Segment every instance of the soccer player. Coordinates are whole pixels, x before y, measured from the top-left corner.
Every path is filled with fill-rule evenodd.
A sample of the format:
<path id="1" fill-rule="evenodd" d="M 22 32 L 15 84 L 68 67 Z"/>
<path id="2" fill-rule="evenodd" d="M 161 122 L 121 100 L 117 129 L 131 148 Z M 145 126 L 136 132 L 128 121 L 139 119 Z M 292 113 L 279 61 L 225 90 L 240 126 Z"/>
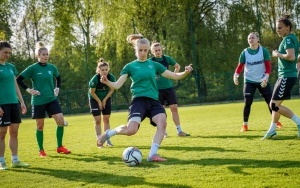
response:
<path id="1" fill-rule="evenodd" d="M 114 91 L 114 89 L 107 86 L 107 85 L 100 82 L 101 76 L 105 75 L 108 79 L 110 81 L 114 82 L 116 81 L 114 76 L 113 75 L 109 73 L 110 67 L 109 68 L 109 63 L 105 62 L 103 58 L 100 58 L 97 64 L 96 71 L 96 73 L 89 82 L 89 90 L 88 94 L 89 100 L 90 110 L 94 118 L 94 124 L 97 140 L 101 135 L 101 112 L 103 116 L 104 131 L 110 129 L 110 125 L 109 121 L 111 113 L 111 97 Z M 107 146 L 113 146 L 113 145 L 110 140 L 111 139 L 107 139 Z"/>
<path id="2" fill-rule="evenodd" d="M 159 101 L 164 107 L 165 103 L 170 109 L 172 114 L 172 118 L 177 130 L 177 135 L 182 137 L 189 136 L 190 136 L 190 134 L 183 132 L 180 124 L 180 120 L 178 110 L 177 99 L 172 80 L 169 79 L 158 75 L 157 80 L 157 85 L 159 93 Z M 157 42 L 153 42 L 151 46 L 151 53 L 152 53 L 154 57 L 150 58 L 153 62 L 154 61 L 158 62 L 164 66 L 169 70 L 169 66 L 173 66 L 174 67 L 174 71 L 175 73 L 179 72 L 180 68 L 180 66 L 174 59 L 169 56 L 163 54 L 163 49 L 161 44 Z M 165 133 L 165 137 L 167 137 L 167 130 Z"/>
<path id="3" fill-rule="evenodd" d="M 33 96 L 31 101 L 32 107 L 32 118 L 36 120 L 37 127 L 36 134 L 37 143 L 39 148 L 39 156 L 46 157 L 47 155 L 45 152 L 43 145 L 44 136 L 43 132 L 44 126 L 44 120 L 46 116 L 46 111 L 49 117 L 53 117 L 57 125 L 56 133 L 57 143 L 57 153 L 69 154 L 72 152 L 63 146 L 62 143 L 64 131 L 64 127 L 68 124 L 64 119 L 60 105 L 57 99 L 59 93 L 61 82 L 61 78 L 57 69 L 55 65 L 48 63 L 49 56 L 48 51 L 43 42 L 39 41 L 36 45 L 36 55 L 38 62 L 31 65 L 24 70 L 17 78 L 18 84 L 30 94 Z M 23 81 L 25 79 L 31 79 L 33 89 L 26 86 Z M 54 83 L 54 79 L 56 80 L 55 85 Z"/>
<path id="4" fill-rule="evenodd" d="M 7 167 L 4 155 L 5 151 L 5 137 L 8 130 L 9 134 L 9 146 L 11 151 L 12 167 L 27 167 L 30 165 L 20 161 L 18 155 L 18 134 L 19 126 L 21 122 L 21 113 L 24 114 L 28 111 L 27 110 L 20 91 L 16 81 L 17 70 L 13 64 L 6 62 L 11 55 L 12 50 L 11 46 L 8 42 L 4 41 L 0 41 L 0 83 L 1 87 L 0 94 L 0 170 L 6 170 Z"/>
<path id="5" fill-rule="evenodd" d="M 153 138 L 149 154 L 147 160 L 151 162 L 160 162 L 168 160 L 161 157 L 157 154 L 160 145 L 164 137 L 166 126 L 166 115 L 164 107 L 158 102 L 158 90 L 156 84 L 156 76 L 159 75 L 176 80 L 182 79 L 192 71 L 192 66 L 186 66 L 184 72 L 175 73 L 168 70 L 162 65 L 159 63 L 149 60 L 147 56 L 150 49 L 150 43 L 147 39 L 142 37 L 141 35 L 135 34 L 127 37 L 127 41 L 133 44 L 135 49 L 135 54 L 137 59 L 125 65 L 122 70 L 120 78 L 115 82 L 109 81 L 106 76 L 101 76 L 101 82 L 115 89 L 119 89 L 129 77 L 132 82 L 131 86 L 132 100 L 129 109 L 129 113 L 127 125 L 121 125 L 112 130 L 108 130 L 103 134 L 102 134 L 98 140 L 98 145 L 101 146 L 109 138 L 115 135 L 125 135 L 130 136 L 135 134 L 138 130 L 141 122 L 147 117 L 149 118 L 152 125 L 158 127 Z"/>
<path id="6" fill-rule="evenodd" d="M 275 85 L 270 106 L 272 110 L 272 120 L 269 128 L 266 134 L 261 140 L 274 138 L 277 136 L 276 129 L 276 121 L 277 123 L 281 115 L 282 115 L 294 121 L 298 128 L 298 138 L 300 138 L 300 118 L 296 115 L 288 108 L 282 105 L 283 101 L 291 98 L 291 91 L 293 87 L 297 81 L 297 66 L 296 68 L 299 46 L 299 42 L 296 36 L 292 31 L 293 28 L 291 20 L 289 19 L 289 15 L 285 15 L 284 17 L 278 19 L 276 23 L 276 31 L 279 36 L 283 39 L 278 49 L 273 51 L 272 52 L 272 56 L 278 58 L 278 78 Z"/>
<path id="7" fill-rule="evenodd" d="M 269 76 L 271 72 L 271 68 L 270 55 L 267 49 L 260 45 L 259 40 L 259 36 L 257 32 L 251 32 L 248 36 L 248 41 L 249 47 L 244 49 L 241 53 L 239 58 L 239 62 L 235 70 L 233 78 L 234 84 L 237 85 L 239 84 L 238 78 L 244 67 L 244 85 L 243 92 L 244 98 L 243 121 L 243 125 L 240 132 L 248 131 L 248 122 L 255 92 L 258 90 L 260 94 L 264 98 L 270 112 L 273 113 L 269 105 L 272 95 L 272 90 L 270 85 L 268 81 Z M 279 122 L 277 122 L 277 127 L 281 128 L 282 124 Z"/>

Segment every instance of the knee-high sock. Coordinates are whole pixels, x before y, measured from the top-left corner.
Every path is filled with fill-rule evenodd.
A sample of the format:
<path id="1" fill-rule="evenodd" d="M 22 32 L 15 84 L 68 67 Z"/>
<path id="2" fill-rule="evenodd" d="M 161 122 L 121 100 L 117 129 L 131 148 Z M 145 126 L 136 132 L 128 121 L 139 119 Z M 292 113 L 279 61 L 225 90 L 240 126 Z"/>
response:
<path id="1" fill-rule="evenodd" d="M 39 152 L 40 151 L 44 149 L 43 146 L 43 130 L 36 130 L 36 135 L 37 143 L 39 148 Z"/>
<path id="2" fill-rule="evenodd" d="M 57 126 L 56 134 L 57 142 L 57 147 L 61 147 L 62 145 L 63 136 L 64 132 L 64 127 L 62 126 Z"/>

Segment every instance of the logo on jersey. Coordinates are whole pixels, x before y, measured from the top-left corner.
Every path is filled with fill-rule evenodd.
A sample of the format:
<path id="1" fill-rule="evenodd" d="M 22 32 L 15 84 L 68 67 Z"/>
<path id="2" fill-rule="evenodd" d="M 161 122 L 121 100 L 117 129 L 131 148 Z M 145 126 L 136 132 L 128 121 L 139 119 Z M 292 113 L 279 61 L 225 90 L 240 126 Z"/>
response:
<path id="1" fill-rule="evenodd" d="M 52 72 L 53 71 L 48 71 L 48 75 L 49 73 L 51 76 Z"/>
<path id="2" fill-rule="evenodd" d="M 291 43 L 291 39 L 288 38 L 287 40 L 287 44 L 290 44 Z"/>
<path id="3" fill-rule="evenodd" d="M 151 70 L 153 67 L 153 65 L 148 65 L 148 66 Z"/>

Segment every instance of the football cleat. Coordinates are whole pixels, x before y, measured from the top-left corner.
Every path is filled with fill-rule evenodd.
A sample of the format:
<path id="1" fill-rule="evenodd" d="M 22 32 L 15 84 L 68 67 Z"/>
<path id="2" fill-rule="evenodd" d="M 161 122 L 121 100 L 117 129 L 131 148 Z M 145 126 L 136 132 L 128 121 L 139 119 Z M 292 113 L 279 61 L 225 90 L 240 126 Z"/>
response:
<path id="1" fill-rule="evenodd" d="M 40 150 L 39 155 L 41 157 L 46 157 L 47 155 L 44 150 Z"/>
<path id="2" fill-rule="evenodd" d="M 259 140 L 272 139 L 276 138 L 277 134 L 276 131 L 274 131 L 269 133 L 268 133 L 262 138 Z"/>
<path id="3" fill-rule="evenodd" d="M 111 147 L 113 146 L 112 141 L 111 143 L 110 139 L 107 139 L 106 144 L 106 146 Z"/>
<path id="4" fill-rule="evenodd" d="M 243 125 L 240 131 L 243 132 L 249 131 L 248 130 L 248 126 L 247 125 Z"/>
<path id="5" fill-rule="evenodd" d="M 100 136 L 97 141 L 97 145 L 98 147 L 103 146 L 103 145 L 109 138 L 108 134 L 106 133 L 110 130 L 109 129 L 105 131 L 105 133 Z"/>
<path id="6" fill-rule="evenodd" d="M 182 131 L 176 134 L 180 137 L 184 137 L 189 136 L 191 135 Z"/>
<path id="7" fill-rule="evenodd" d="M 166 159 L 161 157 L 156 154 L 151 157 L 148 157 L 147 161 L 150 162 L 164 162 L 168 160 Z"/>
<path id="8" fill-rule="evenodd" d="M 21 162 L 22 161 L 16 161 L 18 162 L 13 162 L 11 166 L 14 168 L 26 168 L 30 166 L 29 164 Z"/>
<path id="9" fill-rule="evenodd" d="M 7 168 L 7 166 L 5 162 L 1 163 L 0 164 L 0 170 L 6 170 Z"/>
<path id="10" fill-rule="evenodd" d="M 63 146 L 57 148 L 57 153 L 68 154 L 70 154 L 72 152 L 70 151 L 66 148 Z"/>
<path id="11" fill-rule="evenodd" d="M 279 122 L 277 122 L 277 128 L 283 128 L 283 125 Z"/>

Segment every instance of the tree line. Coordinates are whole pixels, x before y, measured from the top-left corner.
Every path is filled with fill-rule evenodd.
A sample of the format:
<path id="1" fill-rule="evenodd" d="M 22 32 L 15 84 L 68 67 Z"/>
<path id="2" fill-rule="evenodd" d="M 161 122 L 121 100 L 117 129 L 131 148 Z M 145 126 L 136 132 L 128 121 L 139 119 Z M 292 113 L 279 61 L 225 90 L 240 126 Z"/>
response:
<path id="1" fill-rule="evenodd" d="M 194 67 L 193 75 L 181 81 L 175 82 L 175 86 L 179 95 L 194 102 L 201 102 L 220 93 L 230 93 L 232 89 L 232 75 L 237 64 L 238 58 L 242 50 L 248 46 L 247 35 L 254 30 L 260 34 L 260 43 L 270 51 L 277 48 L 281 40 L 276 34 L 275 25 L 277 19 L 286 13 L 291 15 L 295 25 L 299 24 L 300 1 L 294 0 L 283 1 L 279 0 L 141 0 L 0 0 L 0 39 L 10 41 L 14 47 L 11 62 L 15 64 L 18 70 L 22 71 L 29 65 L 36 61 L 34 54 L 34 49 L 36 41 L 44 41 L 50 49 L 50 61 L 57 66 L 62 77 L 62 84 L 63 90 L 87 90 L 89 79 L 95 74 L 96 62 L 101 57 L 110 63 L 111 73 L 118 77 L 123 66 L 135 58 L 132 46 L 126 42 L 126 36 L 133 33 L 141 33 L 151 41 L 158 41 L 164 45 L 164 53 L 174 58 L 182 67 L 192 63 Z M 129 88 L 131 83 L 127 82 L 116 94 L 117 98 L 129 103 L 130 99 Z M 272 59 L 273 77 L 276 77 L 276 59 Z M 296 27 L 294 32 L 299 33 Z M 220 99 L 227 99 L 221 96 Z"/>

